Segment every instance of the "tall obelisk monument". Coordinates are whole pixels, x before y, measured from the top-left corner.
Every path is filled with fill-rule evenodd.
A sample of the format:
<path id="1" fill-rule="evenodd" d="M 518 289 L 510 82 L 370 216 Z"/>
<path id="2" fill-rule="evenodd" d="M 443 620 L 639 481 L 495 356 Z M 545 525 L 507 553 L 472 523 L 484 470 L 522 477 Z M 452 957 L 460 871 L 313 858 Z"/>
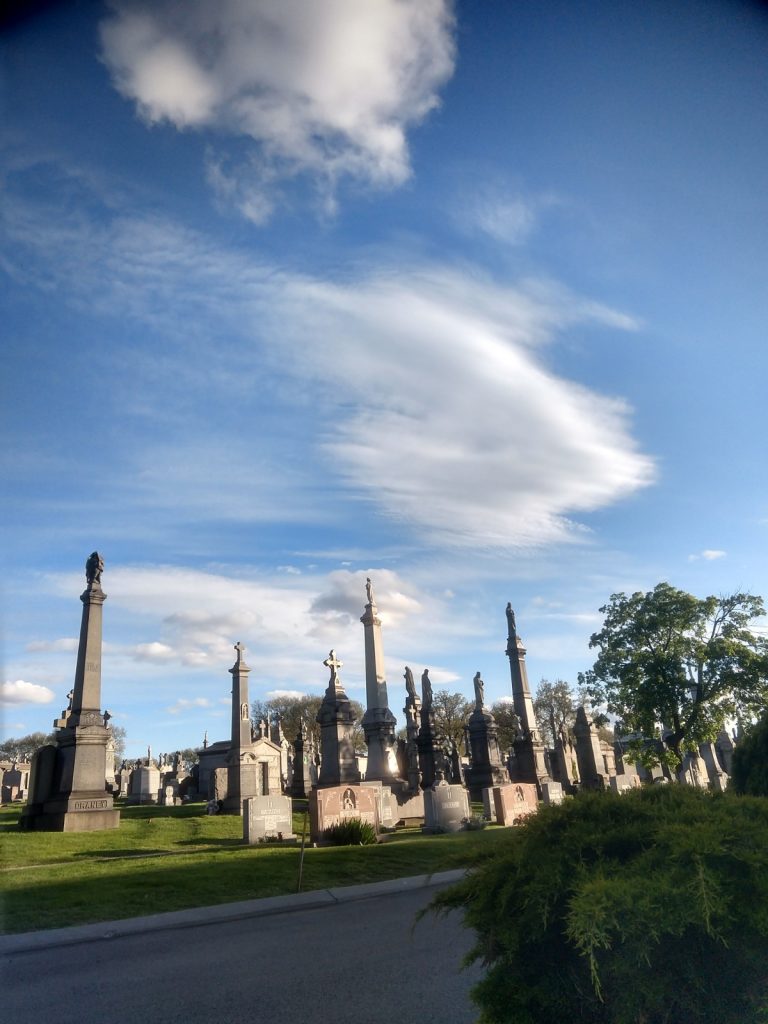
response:
<path id="1" fill-rule="evenodd" d="M 367 766 L 365 776 L 367 781 L 391 782 L 397 777 L 391 768 L 389 755 L 394 745 L 396 720 L 388 705 L 387 685 L 384 670 L 384 663 L 381 633 L 381 622 L 378 615 L 371 581 L 369 577 L 366 581 L 367 602 L 361 621 L 364 627 L 366 682 L 366 712 L 361 720 L 368 750 Z"/>
<path id="2" fill-rule="evenodd" d="M 525 658 L 527 652 L 517 633 L 515 615 L 509 602 L 506 607 L 508 634 L 506 653 L 509 658 L 514 709 L 520 724 L 520 734 L 514 743 L 517 777 L 514 781 L 533 783 L 539 787 L 549 779 L 544 754 L 544 746 L 539 738 L 528 680 Z"/>
<path id="3" fill-rule="evenodd" d="M 88 831 L 118 827 L 120 814 L 113 806 L 113 795 L 106 791 L 105 769 L 106 749 L 111 732 L 107 725 L 110 715 L 100 709 L 101 697 L 102 608 L 107 596 L 100 587 L 104 563 L 98 552 L 92 552 L 86 563 L 86 588 L 80 598 L 83 604 L 77 663 L 70 712 L 63 727 L 58 728 L 55 745 L 43 747 L 36 755 L 29 803 L 20 822 L 22 828 L 50 831 Z"/>

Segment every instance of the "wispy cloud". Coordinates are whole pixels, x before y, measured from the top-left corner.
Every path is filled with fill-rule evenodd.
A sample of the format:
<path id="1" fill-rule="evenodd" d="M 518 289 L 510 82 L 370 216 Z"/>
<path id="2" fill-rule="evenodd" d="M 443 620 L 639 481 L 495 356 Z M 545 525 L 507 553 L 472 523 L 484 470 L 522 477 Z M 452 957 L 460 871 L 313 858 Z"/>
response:
<path id="1" fill-rule="evenodd" d="M 169 714 L 176 715 L 182 712 L 197 709 L 208 709 L 212 707 L 211 701 L 204 697 L 190 699 L 184 698 L 180 698 L 174 705 L 170 706 L 166 709 Z"/>
<path id="2" fill-rule="evenodd" d="M 535 230 L 543 213 L 561 202 L 556 196 L 547 194 L 530 194 L 496 183 L 474 184 L 468 196 L 466 189 L 462 189 L 461 200 L 455 203 L 453 215 L 460 228 L 468 233 L 480 233 L 505 246 L 518 246 L 524 244 Z"/>
<path id="3" fill-rule="evenodd" d="M 0 704 L 11 705 L 38 704 L 49 704 L 56 698 L 53 691 L 47 687 L 21 680 L 3 682 L 0 686 Z"/>
<path id="4" fill-rule="evenodd" d="M 726 557 L 727 552 L 723 550 L 713 549 L 706 549 L 696 554 L 690 554 L 688 557 L 688 561 L 695 561 L 700 560 L 712 561 Z"/>
<path id="5" fill-rule="evenodd" d="M 577 517 L 625 498 L 655 480 L 654 459 L 640 452 L 631 434 L 631 410 L 620 397 L 603 395 L 552 372 L 541 351 L 574 325 L 589 325 L 594 331 L 633 329 L 633 318 L 547 281 L 496 282 L 472 268 L 392 264 L 376 269 L 351 269 L 345 278 L 333 281 L 279 272 L 166 221 L 114 217 L 102 224 L 56 218 L 21 204 L 5 216 L 16 260 L 29 269 L 30 253 L 71 300 L 91 304 L 96 294 L 106 317 L 126 317 L 149 328 L 148 342 L 125 353 L 121 413 L 147 425 L 122 457 L 123 476 L 103 481 L 103 499 L 111 493 L 117 512 L 128 503 L 155 514 L 173 516 L 180 503 L 198 521 L 282 522 L 289 518 L 337 521 L 343 502 L 358 496 L 432 546 L 520 548 L 583 539 L 586 532 Z M 152 331 L 163 337 L 163 352 L 178 348 L 179 358 L 167 362 L 152 343 Z M 237 401 L 237 416 L 222 423 L 219 407 Z M 306 458 L 306 437 L 316 437 L 314 463 Z M 166 422 L 158 440 L 155 412 Z M 226 353 L 219 341 L 226 326 Z"/>
<path id="6" fill-rule="evenodd" d="M 26 645 L 25 650 L 31 653 L 40 652 L 67 652 L 76 651 L 78 647 L 78 642 L 77 638 L 60 638 L 52 641 L 32 641 Z"/>
<path id="7" fill-rule="evenodd" d="M 452 74 L 454 63 L 453 18 L 447 0 L 316 0 L 312 3 L 222 0 L 214 4 L 179 5 L 171 0 L 118 0 L 101 27 L 104 60 L 120 93 L 135 104 L 140 115 L 148 124 L 169 123 L 181 130 L 214 129 L 208 163 L 208 179 L 219 195 L 234 203 L 247 218 L 260 224 L 270 216 L 281 182 L 301 174 L 311 175 L 323 196 L 326 209 L 332 209 L 336 184 L 343 176 L 387 186 L 401 184 L 410 172 L 406 131 L 437 106 L 439 89 Z M 221 138 L 248 138 L 253 148 L 244 158 L 231 159 L 221 145 Z"/>

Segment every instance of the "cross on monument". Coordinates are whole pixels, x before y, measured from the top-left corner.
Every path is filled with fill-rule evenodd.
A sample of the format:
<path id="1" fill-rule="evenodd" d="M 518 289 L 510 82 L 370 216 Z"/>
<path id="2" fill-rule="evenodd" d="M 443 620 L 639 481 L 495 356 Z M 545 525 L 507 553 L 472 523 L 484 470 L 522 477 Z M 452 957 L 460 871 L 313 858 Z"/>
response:
<path id="1" fill-rule="evenodd" d="M 239 641 L 234 645 L 234 649 L 238 652 L 237 657 L 238 662 L 242 662 L 245 649 L 243 643 Z"/>
<path id="2" fill-rule="evenodd" d="M 336 657 L 335 650 L 332 649 L 329 653 L 329 657 L 324 660 L 323 664 L 330 669 L 331 675 L 330 682 L 334 683 L 338 676 L 338 672 L 337 670 L 344 666 Z"/>

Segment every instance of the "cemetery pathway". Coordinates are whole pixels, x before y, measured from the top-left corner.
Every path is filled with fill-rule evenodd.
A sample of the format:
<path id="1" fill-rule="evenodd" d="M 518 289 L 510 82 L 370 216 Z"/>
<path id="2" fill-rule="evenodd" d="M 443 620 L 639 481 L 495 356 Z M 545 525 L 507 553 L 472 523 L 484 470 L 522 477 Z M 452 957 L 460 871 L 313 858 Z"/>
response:
<path id="1" fill-rule="evenodd" d="M 52 1019 L 59 1024 L 132 1024 L 139 1020 L 169 1024 L 247 1024 L 266 1019 L 272 1024 L 388 1024 L 392 1022 L 471 1024 L 476 1017 L 467 993 L 482 971 L 476 966 L 461 970 L 461 960 L 473 938 L 455 913 L 439 919 L 430 914 L 414 926 L 415 915 L 437 891 L 435 886 L 401 890 L 383 883 L 347 890 L 349 897 L 318 904 L 307 893 L 282 912 L 222 919 L 216 908 L 198 911 L 196 923 L 108 935 L 110 925 L 103 925 L 85 941 L 66 942 L 14 952 L 12 944 L 2 948 L 2 999 L 5 1018 L 23 1024 Z"/>

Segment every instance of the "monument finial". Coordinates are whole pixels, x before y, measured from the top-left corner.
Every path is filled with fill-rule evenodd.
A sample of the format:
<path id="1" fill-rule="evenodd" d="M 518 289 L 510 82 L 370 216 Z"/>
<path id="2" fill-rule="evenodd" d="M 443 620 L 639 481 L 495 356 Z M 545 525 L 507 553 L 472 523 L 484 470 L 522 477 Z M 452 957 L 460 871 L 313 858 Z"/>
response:
<path id="1" fill-rule="evenodd" d="M 366 581 L 366 586 L 367 602 L 370 606 L 375 604 L 375 600 L 373 592 L 373 588 L 371 578 L 367 576 Z"/>
<path id="2" fill-rule="evenodd" d="M 104 562 L 102 557 L 96 550 L 89 555 L 85 565 L 86 580 L 88 586 L 92 586 L 94 583 L 100 585 L 101 581 L 101 575 L 104 568 Z"/>
<path id="3" fill-rule="evenodd" d="M 335 685 L 338 680 L 338 670 L 344 665 L 336 657 L 335 650 L 332 649 L 329 653 L 328 657 L 324 660 L 323 664 L 330 669 L 330 678 L 329 685 Z"/>
<path id="4" fill-rule="evenodd" d="M 433 695 L 431 681 L 429 678 L 429 669 L 425 669 L 422 674 L 421 680 L 422 692 L 422 702 L 423 710 L 427 711 L 431 710 L 433 703 Z"/>
<path id="5" fill-rule="evenodd" d="M 413 699 L 416 698 L 416 691 L 414 679 L 412 671 L 410 667 L 406 666 L 404 675 L 405 675 L 406 688 L 409 698 Z"/>
<path id="6" fill-rule="evenodd" d="M 476 707 L 480 709 L 484 708 L 484 683 L 478 670 L 473 679 L 473 682 L 475 694 L 475 699 Z"/>
<path id="7" fill-rule="evenodd" d="M 508 634 L 510 638 L 514 640 L 517 636 L 515 614 L 509 601 L 506 607 L 506 613 L 508 624 Z"/>
<path id="8" fill-rule="evenodd" d="M 245 653 L 245 646 L 239 640 L 234 646 L 234 648 L 237 652 L 237 659 L 238 663 L 243 661 L 244 651 Z"/>

